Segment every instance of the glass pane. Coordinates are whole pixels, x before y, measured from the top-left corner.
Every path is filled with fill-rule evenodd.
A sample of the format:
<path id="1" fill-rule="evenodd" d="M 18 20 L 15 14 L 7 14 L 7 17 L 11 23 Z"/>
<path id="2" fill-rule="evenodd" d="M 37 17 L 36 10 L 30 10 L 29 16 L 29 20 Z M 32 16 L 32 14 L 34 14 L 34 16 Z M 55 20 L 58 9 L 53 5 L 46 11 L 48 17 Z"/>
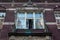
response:
<path id="1" fill-rule="evenodd" d="M 25 19 L 18 19 L 17 22 L 17 28 L 20 29 L 27 29 Z"/>
<path id="2" fill-rule="evenodd" d="M 16 22 L 17 20 L 16 24 L 16 28 L 19 29 L 27 29 L 26 24 L 25 13 L 21 12 L 17 14 L 17 17 Z"/>
<path id="3" fill-rule="evenodd" d="M 55 19 L 57 20 L 57 24 L 60 24 L 60 19 Z"/>
<path id="4" fill-rule="evenodd" d="M 26 20 L 26 27 L 30 28 L 29 27 L 29 20 Z"/>
<path id="5" fill-rule="evenodd" d="M 60 14 L 58 13 L 55 14 L 56 17 L 60 17 Z"/>
<path id="6" fill-rule="evenodd" d="M 58 17 L 57 13 L 55 16 Z"/>
<path id="7" fill-rule="evenodd" d="M 33 13 L 31 12 L 29 13 L 27 13 L 27 17 L 28 19 L 33 18 Z"/>
<path id="8" fill-rule="evenodd" d="M 35 21 L 35 25 L 36 29 L 43 29 L 43 27 L 42 23 L 40 19 L 36 19 Z"/>
<path id="9" fill-rule="evenodd" d="M 59 16 L 60 18 L 60 14 L 58 14 Z"/>
<path id="10" fill-rule="evenodd" d="M 42 14 L 38 12 L 36 13 L 35 14 L 35 18 L 39 18 L 42 17 Z"/>
<path id="11" fill-rule="evenodd" d="M 5 14 L 7 13 L 0 13 L 0 17 L 5 17 Z"/>
<path id="12" fill-rule="evenodd" d="M 25 16 L 25 13 L 19 13 L 18 12 L 17 17 L 21 19 L 23 18 L 24 20 Z"/>

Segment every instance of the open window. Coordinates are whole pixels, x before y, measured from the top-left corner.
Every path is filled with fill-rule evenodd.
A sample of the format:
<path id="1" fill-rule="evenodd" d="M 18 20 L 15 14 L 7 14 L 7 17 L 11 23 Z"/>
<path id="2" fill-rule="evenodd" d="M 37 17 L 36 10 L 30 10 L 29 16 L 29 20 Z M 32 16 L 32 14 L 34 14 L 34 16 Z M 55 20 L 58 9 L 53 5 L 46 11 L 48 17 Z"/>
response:
<path id="1" fill-rule="evenodd" d="M 16 25 L 16 29 L 44 29 L 44 25 L 43 14 L 42 12 L 20 12 L 16 14 L 16 21 L 15 19 Z"/>

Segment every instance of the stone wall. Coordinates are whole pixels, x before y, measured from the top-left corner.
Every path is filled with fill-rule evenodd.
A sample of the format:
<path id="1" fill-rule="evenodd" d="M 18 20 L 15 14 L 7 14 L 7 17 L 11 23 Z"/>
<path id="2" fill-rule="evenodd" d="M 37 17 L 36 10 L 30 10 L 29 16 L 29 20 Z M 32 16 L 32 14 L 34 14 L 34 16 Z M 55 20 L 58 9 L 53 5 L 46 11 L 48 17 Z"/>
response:
<path id="1" fill-rule="evenodd" d="M 43 37 L 39 36 L 12 36 L 8 39 L 11 40 L 46 40 L 49 39 L 47 40 L 51 39 L 50 40 L 52 39 L 48 36 Z"/>

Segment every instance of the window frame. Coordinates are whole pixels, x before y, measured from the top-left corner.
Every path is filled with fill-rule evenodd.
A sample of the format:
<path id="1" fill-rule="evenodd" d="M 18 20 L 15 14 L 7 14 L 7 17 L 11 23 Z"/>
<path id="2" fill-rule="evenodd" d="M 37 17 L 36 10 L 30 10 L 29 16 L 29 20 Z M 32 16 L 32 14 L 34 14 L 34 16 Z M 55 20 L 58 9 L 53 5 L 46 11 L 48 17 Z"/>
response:
<path id="1" fill-rule="evenodd" d="M 0 24 L 1 22 L 0 27 L 1 25 L 0 29 L 4 28 L 3 27 L 3 23 L 6 16 L 6 12 L 0 12 L 0 14 L 4 13 L 2 14 L 4 14 L 3 18 L 2 15 L 0 15 Z"/>
<path id="2" fill-rule="evenodd" d="M 36 20 L 34 14 L 35 16 L 36 12 L 32 12 L 33 14 L 34 19 L 33 17 L 34 21 L 33 19 L 34 22 L 33 23 L 34 26 L 33 29 L 37 29 L 36 28 L 35 24 L 36 26 L 35 21 Z M 44 28 L 38 28 L 40 29 L 44 29 L 45 28 L 44 19 L 44 15 L 42 15 L 43 22 L 43 26 L 42 27 Z M 26 16 L 28 13 L 29 12 L 24 12 L 25 16 L 25 23 L 27 18 L 26 17 Z M 15 18 L 15 26 L 17 27 L 16 23 L 16 19 L 17 15 Z M 20 12 L 18 12 L 14 15 L 16 15 Z M 44 13 L 42 12 L 38 12 L 42 14 Z M 40 18 L 39 19 L 40 21 Z M 25 25 L 26 27 L 26 24 Z M 29 28 L 28 27 L 28 29 L 29 29 Z"/>
<path id="3" fill-rule="evenodd" d="M 54 14 L 56 22 L 57 28 L 58 29 L 60 29 L 59 25 L 60 25 L 60 22 L 58 25 L 58 21 L 57 20 L 60 20 L 60 14 L 59 16 L 60 12 L 60 11 L 54 11 Z M 56 16 L 57 14 L 57 18 Z"/>

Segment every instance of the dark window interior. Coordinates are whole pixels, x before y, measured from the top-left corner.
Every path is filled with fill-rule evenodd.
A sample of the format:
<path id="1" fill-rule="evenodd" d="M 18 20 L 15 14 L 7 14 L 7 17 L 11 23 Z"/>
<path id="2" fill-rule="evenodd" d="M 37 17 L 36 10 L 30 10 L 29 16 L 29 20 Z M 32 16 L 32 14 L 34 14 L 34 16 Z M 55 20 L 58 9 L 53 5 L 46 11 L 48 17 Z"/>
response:
<path id="1" fill-rule="evenodd" d="M 33 25 L 33 19 L 27 19 L 26 24 L 28 28 L 29 26 L 29 29 L 32 29 Z"/>

